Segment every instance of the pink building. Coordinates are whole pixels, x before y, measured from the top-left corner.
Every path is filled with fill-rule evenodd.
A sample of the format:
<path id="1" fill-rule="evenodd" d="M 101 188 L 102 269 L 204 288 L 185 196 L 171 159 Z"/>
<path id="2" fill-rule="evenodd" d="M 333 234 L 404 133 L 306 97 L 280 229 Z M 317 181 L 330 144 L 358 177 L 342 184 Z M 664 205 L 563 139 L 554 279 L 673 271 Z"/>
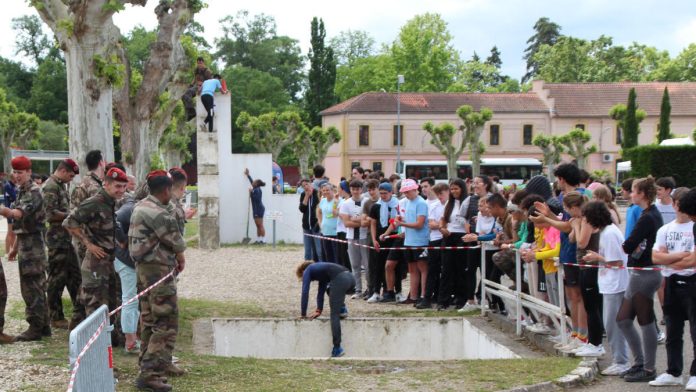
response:
<path id="1" fill-rule="evenodd" d="M 655 142 L 663 89 L 668 88 L 671 101 L 671 127 L 673 135 L 690 135 L 696 127 L 696 83 L 672 83 L 660 82 L 638 83 L 547 83 L 535 80 L 531 91 L 527 93 L 400 93 L 402 139 L 401 160 L 440 160 L 445 159 L 430 142 L 430 137 L 423 129 L 423 125 L 429 121 L 435 124 L 449 122 L 456 126 L 462 124 L 455 111 L 462 105 L 470 105 L 476 110 L 486 106 L 494 111 L 493 119 L 485 124 L 482 140 L 486 147 L 484 158 L 542 158 L 541 151 L 530 143 L 536 134 L 561 135 L 576 127 L 583 128 L 592 134 L 592 144 L 597 145 L 598 152 L 588 157 L 587 171 L 604 169 L 614 174 L 617 160 L 620 156 L 620 132 L 615 121 L 607 115 L 614 104 L 626 103 L 630 88 L 636 88 L 638 106 L 647 112 L 647 118 L 641 123 L 640 144 L 649 144 Z M 397 93 L 364 93 L 322 111 L 323 126 L 336 126 L 341 133 L 343 139 L 330 149 L 324 164 L 331 179 L 349 176 L 351 167 L 357 165 L 372 169 L 380 169 L 388 175 L 395 172 L 397 135 Z M 470 160 L 467 150 L 460 160 Z"/>

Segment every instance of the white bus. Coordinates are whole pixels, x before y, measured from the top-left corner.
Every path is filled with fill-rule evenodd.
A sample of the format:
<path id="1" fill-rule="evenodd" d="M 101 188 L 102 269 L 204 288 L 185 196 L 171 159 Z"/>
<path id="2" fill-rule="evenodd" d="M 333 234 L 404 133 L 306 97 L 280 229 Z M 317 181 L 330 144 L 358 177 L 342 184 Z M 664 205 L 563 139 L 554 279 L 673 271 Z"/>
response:
<path id="1" fill-rule="evenodd" d="M 507 186 L 513 183 L 520 184 L 534 176 L 542 173 L 542 164 L 539 160 L 531 158 L 483 158 L 481 161 L 481 173 L 491 177 L 498 176 L 502 184 Z M 438 182 L 444 182 L 448 181 L 447 168 L 447 164 L 445 160 L 431 161 L 408 160 L 403 162 L 404 171 L 400 174 L 402 178 L 413 178 L 419 180 L 426 177 L 432 177 Z M 457 178 L 471 178 L 472 174 L 471 161 L 457 161 L 458 169 Z"/>

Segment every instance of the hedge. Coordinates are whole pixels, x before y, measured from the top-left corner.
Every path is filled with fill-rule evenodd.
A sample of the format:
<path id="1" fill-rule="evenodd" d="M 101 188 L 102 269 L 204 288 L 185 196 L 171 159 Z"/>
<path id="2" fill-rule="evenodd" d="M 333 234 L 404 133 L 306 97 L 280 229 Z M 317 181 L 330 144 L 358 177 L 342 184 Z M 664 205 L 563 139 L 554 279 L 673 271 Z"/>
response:
<path id="1" fill-rule="evenodd" d="M 631 176 L 635 178 L 651 175 L 656 178 L 670 176 L 674 178 L 678 186 L 692 187 L 696 186 L 696 146 L 685 145 L 683 146 L 668 146 L 646 145 L 624 150 L 623 155 L 623 159 L 631 161 Z"/>

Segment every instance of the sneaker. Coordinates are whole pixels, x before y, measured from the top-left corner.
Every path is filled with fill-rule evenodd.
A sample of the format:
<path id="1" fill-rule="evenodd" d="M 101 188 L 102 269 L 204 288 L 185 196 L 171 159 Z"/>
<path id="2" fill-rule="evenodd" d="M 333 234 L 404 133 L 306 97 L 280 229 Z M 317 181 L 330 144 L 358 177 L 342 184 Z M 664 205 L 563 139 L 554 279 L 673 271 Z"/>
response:
<path id="1" fill-rule="evenodd" d="M 417 300 L 412 299 L 410 298 L 406 298 L 405 300 L 398 302 L 398 304 L 403 305 L 416 304 Z"/>
<path id="2" fill-rule="evenodd" d="M 640 371 L 644 369 L 643 368 L 642 365 L 633 365 L 627 370 L 619 375 L 621 378 L 625 378 L 628 375 L 630 375 Z"/>
<path id="3" fill-rule="evenodd" d="M 462 308 L 458 309 L 459 314 L 460 313 L 463 313 L 480 310 L 480 308 L 478 305 L 470 303 L 466 303 Z"/>
<path id="4" fill-rule="evenodd" d="M 382 297 L 378 295 L 380 294 L 374 293 L 368 300 L 367 298 L 367 303 L 375 303 L 380 302 L 380 301 Z"/>
<path id="5" fill-rule="evenodd" d="M 660 344 L 664 344 L 666 341 L 666 336 L 665 332 L 664 332 L 660 330 L 658 333 L 657 343 Z"/>
<path id="6" fill-rule="evenodd" d="M 649 385 L 658 387 L 663 386 L 683 386 L 683 379 L 680 377 L 676 377 L 668 373 L 661 374 L 654 380 L 649 382 Z"/>
<path id="7" fill-rule="evenodd" d="M 431 301 L 427 299 L 422 299 L 421 301 L 417 303 L 415 307 L 420 310 L 425 309 L 430 309 L 432 306 Z"/>
<path id="8" fill-rule="evenodd" d="M 396 302 L 396 298 L 394 293 L 392 292 L 386 292 L 383 296 L 379 301 L 379 302 L 383 303 L 392 302 Z"/>
<path id="9" fill-rule="evenodd" d="M 573 352 L 586 344 L 577 339 L 573 339 L 566 345 L 562 346 L 558 348 L 559 351 L 570 354 L 575 353 Z"/>
<path id="10" fill-rule="evenodd" d="M 696 391 L 696 376 L 691 376 L 688 381 L 685 389 L 691 391 Z"/>
<path id="11" fill-rule="evenodd" d="M 344 356 L 345 353 L 343 348 L 339 346 L 340 347 L 334 347 L 332 350 L 331 357 L 336 358 Z"/>
<path id="12" fill-rule="evenodd" d="M 401 293 L 396 293 L 395 297 L 397 302 L 399 303 L 404 301 L 408 298 L 406 296 Z"/>
<path id="13" fill-rule="evenodd" d="M 624 377 L 624 381 L 629 382 L 644 382 L 651 381 L 656 379 L 656 370 L 650 371 L 646 370 L 642 368 L 641 369 L 631 374 L 626 374 Z"/>
<path id="14" fill-rule="evenodd" d="M 545 334 L 545 335 L 553 333 L 552 332 L 552 330 L 547 325 L 540 323 L 538 323 L 533 325 L 526 328 L 528 330 L 533 333 L 541 334 Z"/>
<path id="15" fill-rule="evenodd" d="M 578 350 L 574 352 L 574 355 L 578 357 L 599 357 L 604 355 L 605 351 L 602 345 L 596 346 L 592 344 L 588 343 L 588 344 Z"/>
<path id="16" fill-rule="evenodd" d="M 627 364 L 617 364 L 615 363 L 613 364 L 602 371 L 601 374 L 605 376 L 618 376 L 624 373 L 630 369 L 630 366 Z"/>
<path id="17" fill-rule="evenodd" d="M 131 345 L 125 345 L 124 349 L 124 353 L 129 354 L 134 354 L 132 355 L 138 354 L 140 353 L 141 343 L 141 342 L 137 340 Z"/>
<path id="18" fill-rule="evenodd" d="M 339 315 L 340 318 L 343 319 L 347 318 L 348 316 L 348 310 L 345 304 L 341 308 Z"/>

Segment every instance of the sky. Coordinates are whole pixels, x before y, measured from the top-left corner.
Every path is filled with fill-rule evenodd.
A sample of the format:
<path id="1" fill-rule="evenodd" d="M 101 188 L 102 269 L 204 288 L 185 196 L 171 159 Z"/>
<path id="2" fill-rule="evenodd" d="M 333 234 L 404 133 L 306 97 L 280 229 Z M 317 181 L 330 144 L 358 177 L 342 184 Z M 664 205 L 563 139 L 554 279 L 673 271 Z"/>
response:
<path id="1" fill-rule="evenodd" d="M 252 15 L 262 13 L 275 17 L 278 35 L 286 35 L 299 40 L 303 53 L 307 53 L 309 47 L 311 18 L 315 16 L 323 18 L 329 38 L 345 30 L 365 30 L 379 43 L 391 43 L 397 36 L 401 27 L 413 16 L 428 12 L 439 13 L 448 24 L 454 47 L 464 59 L 470 58 L 475 51 L 484 59 L 495 44 L 501 52 L 503 73 L 519 79 L 525 72 L 525 62 L 522 58 L 527 40 L 534 33 L 532 26 L 541 17 L 547 17 L 561 26 L 561 34 L 593 40 L 602 34 L 613 37 L 615 44 L 627 45 L 634 41 L 668 51 L 673 57 L 689 44 L 696 41 L 696 8 L 691 0 L 658 1 L 654 0 L 574 0 L 525 0 L 352 0 L 346 3 L 333 1 L 239 0 L 207 0 L 208 6 L 195 17 L 205 28 L 204 37 L 212 44 L 222 33 L 218 20 L 227 15 L 235 15 L 239 10 L 246 9 Z M 9 58 L 16 58 L 11 20 L 15 17 L 37 13 L 23 0 L 3 0 L 4 11 L 0 18 L 0 55 Z M 156 26 L 156 18 L 153 11 L 158 1 L 149 0 L 146 7 L 129 7 L 114 17 L 123 34 L 139 24 L 152 29 Z"/>

